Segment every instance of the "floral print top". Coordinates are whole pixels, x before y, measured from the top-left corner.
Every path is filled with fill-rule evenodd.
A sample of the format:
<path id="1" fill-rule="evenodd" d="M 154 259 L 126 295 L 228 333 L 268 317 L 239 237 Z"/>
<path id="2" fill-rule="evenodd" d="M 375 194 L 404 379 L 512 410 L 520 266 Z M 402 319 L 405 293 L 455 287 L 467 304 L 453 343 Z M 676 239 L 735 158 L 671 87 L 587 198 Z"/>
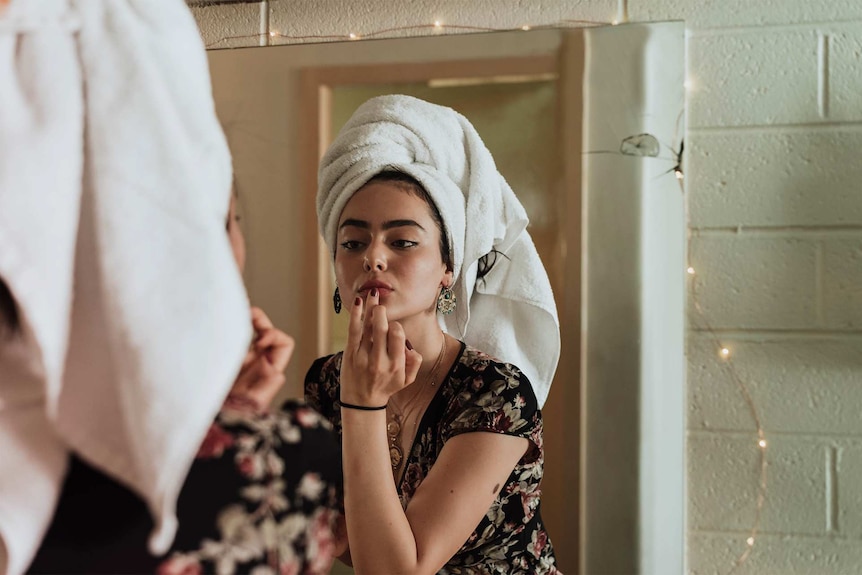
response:
<path id="1" fill-rule="evenodd" d="M 459 356 L 430 403 L 418 426 L 414 443 L 408 455 L 401 481 L 397 488 L 404 509 L 430 470 L 448 440 L 461 433 L 484 431 L 523 437 L 530 441 L 530 448 L 515 467 L 490 508 L 461 548 L 438 573 L 445 574 L 489 575 L 494 574 L 558 574 L 553 549 L 539 514 L 540 482 L 543 472 L 542 418 L 532 387 L 526 377 L 517 367 L 500 361 L 462 342 Z M 339 381 L 342 353 L 318 359 L 309 370 L 305 384 L 306 400 L 332 423 L 340 436 L 342 431 L 339 398 Z"/>
<path id="2" fill-rule="evenodd" d="M 54 520 L 28 573 L 134 574 L 185 575 L 251 573 L 258 575 L 327 575 L 335 555 L 335 521 L 341 511 L 342 474 L 339 445 L 330 423 L 302 402 L 291 400 L 278 411 L 262 411 L 246 399 L 228 398 L 210 427 L 187 476 L 177 502 L 178 532 L 169 552 L 161 557 L 151 556 L 146 545 L 154 525 L 146 504 L 134 493 L 80 459 L 73 457 Z"/>
<path id="3" fill-rule="evenodd" d="M 252 404 L 229 398 L 206 435 L 179 498 L 177 512 L 181 527 L 169 555 L 159 566 L 157 575 L 196 575 L 202 573 L 232 574 L 252 572 L 256 575 L 327 574 L 334 560 L 336 516 L 340 513 L 341 485 L 340 453 L 328 422 L 302 402 L 290 400 L 278 411 L 261 412 Z M 225 464 L 233 465 L 234 472 L 225 472 Z"/>

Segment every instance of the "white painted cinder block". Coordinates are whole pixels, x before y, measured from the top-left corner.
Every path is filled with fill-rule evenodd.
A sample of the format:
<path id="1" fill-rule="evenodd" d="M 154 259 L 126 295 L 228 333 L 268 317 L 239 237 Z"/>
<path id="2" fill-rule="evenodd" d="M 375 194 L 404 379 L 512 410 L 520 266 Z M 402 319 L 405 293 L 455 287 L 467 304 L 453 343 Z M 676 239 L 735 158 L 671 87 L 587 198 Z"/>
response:
<path id="1" fill-rule="evenodd" d="M 766 28 L 740 32 L 694 36 L 689 39 L 689 69 L 691 86 L 687 121 L 690 128 L 809 123 L 821 121 L 818 109 L 818 36 L 814 30 L 772 30 Z"/>
<path id="2" fill-rule="evenodd" d="M 824 325 L 835 330 L 862 330 L 862 232 L 852 238 L 824 240 L 822 247 L 822 302 Z M 862 366 L 857 364 L 858 374 L 862 381 Z M 862 431 L 862 412 L 860 412 L 860 421 L 857 431 Z M 860 342 L 860 356 L 862 356 L 862 342 Z M 858 394 L 862 395 L 861 385 Z"/>
<path id="3" fill-rule="evenodd" d="M 833 128 L 755 132 L 696 133 L 690 139 L 687 160 L 687 185 L 691 191 L 690 206 L 690 225 L 696 228 L 750 226 L 797 226 L 862 225 L 862 160 L 862 128 L 855 126 L 837 130 Z"/>
<path id="4" fill-rule="evenodd" d="M 835 450 L 835 469 L 837 477 L 835 494 L 836 500 L 836 513 L 835 530 L 845 536 L 856 539 L 856 544 L 862 547 L 862 480 L 862 439 L 858 438 L 851 441 L 836 441 Z M 862 567 L 862 561 L 858 564 Z"/>
<path id="5" fill-rule="evenodd" d="M 700 29 L 724 27 L 743 27 L 843 21 L 857 19 L 862 19 L 862 4 L 857 0 L 727 0 L 715 1 L 693 0 L 629 0 L 628 16 L 634 21 L 684 20 L 690 29 Z"/>
<path id="6" fill-rule="evenodd" d="M 736 380 L 745 384 L 759 418 L 767 433 L 836 434 L 857 435 L 861 428 L 862 398 L 860 376 L 862 372 L 862 338 L 794 339 L 755 341 L 719 337 L 717 343 L 709 333 L 690 334 L 688 350 L 688 428 L 694 430 L 725 430 L 752 431 L 755 425 L 751 410 Z M 732 352 L 726 360 L 717 351 L 724 345 Z M 770 473 L 782 473 L 782 469 L 773 466 Z"/>
<path id="7" fill-rule="evenodd" d="M 690 531 L 745 531 L 755 525 L 757 490 L 760 476 L 760 452 L 755 434 L 719 434 L 692 432 L 688 439 L 689 469 L 689 480 L 695 488 L 688 491 L 688 524 Z M 825 446 L 819 441 L 787 436 L 773 436 L 769 441 L 766 453 L 768 468 L 766 498 L 762 513 L 761 529 L 766 532 L 782 532 L 817 535 L 826 533 L 826 494 Z"/>
<path id="8" fill-rule="evenodd" d="M 259 3 L 240 3 L 203 6 L 193 6 L 192 11 L 198 25 L 205 44 L 210 48 L 215 49 L 249 46 L 255 46 L 259 44 L 259 33 L 261 32 Z"/>
<path id="9" fill-rule="evenodd" d="M 829 40 L 829 99 L 828 118 L 833 121 L 862 121 L 862 23 L 857 23 L 840 27 L 831 27 L 826 30 Z"/>
<path id="10" fill-rule="evenodd" d="M 846 575 L 859 574 L 862 563 L 862 545 L 856 540 L 847 540 L 791 535 L 761 534 L 756 537 L 752 551 L 747 560 L 734 570 L 734 563 L 746 549 L 747 532 L 733 535 L 696 533 L 690 536 L 688 544 L 689 554 L 689 575 L 726 575 L 730 573 L 737 575 Z"/>
<path id="11" fill-rule="evenodd" d="M 441 31 L 448 34 L 476 32 L 480 30 L 447 26 L 516 29 L 526 25 L 535 26 L 561 24 L 570 19 L 591 20 L 609 23 L 617 16 L 617 0 L 594 0 L 574 5 L 560 0 L 535 0 L 528 2 L 517 0 L 414 0 L 408 3 L 386 3 L 378 0 L 292 0 L 288 2 L 271 2 L 271 20 L 273 28 L 292 36 L 319 35 L 345 36 L 351 32 L 361 36 L 386 30 L 385 37 L 414 36 L 435 33 L 426 26 L 438 21 L 444 25 Z M 394 30 L 402 27 L 410 29 Z"/>
<path id="12" fill-rule="evenodd" d="M 816 241 L 790 237 L 777 237 L 744 234 L 692 237 L 689 244 L 690 262 L 696 271 L 689 294 L 690 325 L 726 329 L 803 329 L 818 327 L 816 280 L 816 257 L 818 246 Z"/>

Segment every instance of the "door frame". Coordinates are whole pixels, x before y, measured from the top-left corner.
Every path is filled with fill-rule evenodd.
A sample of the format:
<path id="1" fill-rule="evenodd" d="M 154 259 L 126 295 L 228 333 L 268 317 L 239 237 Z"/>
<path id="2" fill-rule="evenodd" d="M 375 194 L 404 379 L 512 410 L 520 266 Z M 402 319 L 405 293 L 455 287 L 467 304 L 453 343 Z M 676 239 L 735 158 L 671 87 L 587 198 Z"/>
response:
<path id="1" fill-rule="evenodd" d="M 300 149 L 301 213 L 316 213 L 317 165 L 332 139 L 331 112 L 333 90 L 339 86 L 428 82 L 433 79 L 457 79 L 531 77 L 552 74 L 557 77 L 558 128 L 557 141 L 562 158 L 560 174 L 565 192 L 557 201 L 566 221 L 563 285 L 553 285 L 561 322 L 562 356 L 543 414 L 545 426 L 545 475 L 541 486 L 544 494 L 543 518 L 552 536 L 559 557 L 573 573 L 579 564 L 580 495 L 581 331 L 581 286 L 582 220 L 581 197 L 582 87 L 584 68 L 584 43 L 582 30 L 563 31 L 559 48 L 552 52 L 515 57 L 408 63 L 310 67 L 302 70 L 300 82 L 300 141 L 305 144 Z M 304 366 L 329 351 L 331 317 L 330 255 L 314 221 L 307 222 L 302 232 L 302 245 L 318 247 L 304 251 L 303 271 L 308 280 L 302 284 L 302 301 L 318 303 L 300 308 L 304 337 L 298 341 L 297 356 Z"/>

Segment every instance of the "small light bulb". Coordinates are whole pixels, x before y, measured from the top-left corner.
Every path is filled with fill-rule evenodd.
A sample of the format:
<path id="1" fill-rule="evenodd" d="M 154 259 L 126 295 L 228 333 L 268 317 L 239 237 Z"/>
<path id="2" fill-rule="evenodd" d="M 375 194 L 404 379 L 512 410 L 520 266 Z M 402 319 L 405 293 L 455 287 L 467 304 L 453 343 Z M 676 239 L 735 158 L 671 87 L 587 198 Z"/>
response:
<path id="1" fill-rule="evenodd" d="M 689 266 L 686 271 L 689 275 L 695 275 L 695 270 L 693 267 Z"/>
<path id="2" fill-rule="evenodd" d="M 682 180 L 684 176 L 683 172 L 679 170 L 674 170 L 676 177 L 678 180 Z"/>
<path id="3" fill-rule="evenodd" d="M 694 84 L 693 81 L 689 80 L 685 80 L 683 86 L 684 84 L 684 88 L 688 90 L 692 89 Z"/>
<path id="4" fill-rule="evenodd" d="M 354 40 L 358 38 L 358 37 L 355 33 L 351 33 L 348 35 L 349 39 Z"/>
<path id="5" fill-rule="evenodd" d="M 523 25 L 521 28 L 521 30 L 526 31 L 528 31 L 532 28 L 528 25 Z"/>
<path id="6" fill-rule="evenodd" d="M 434 23 L 434 27 L 437 28 L 441 28 L 442 26 L 442 25 L 441 21 L 437 20 L 435 20 Z"/>
<path id="7" fill-rule="evenodd" d="M 759 447 L 764 448 L 768 447 L 767 446 L 767 444 L 766 440 L 762 439 L 758 442 Z"/>
<path id="8" fill-rule="evenodd" d="M 730 350 L 728 349 L 729 348 L 723 347 L 720 352 L 722 356 L 726 358 L 729 357 L 730 353 Z"/>
<path id="9" fill-rule="evenodd" d="M 749 537 L 747 540 L 747 544 L 750 546 L 753 546 L 755 541 L 753 537 Z"/>
<path id="10" fill-rule="evenodd" d="M 270 37 L 276 37 L 278 35 L 277 32 L 273 31 L 270 31 L 269 34 Z"/>

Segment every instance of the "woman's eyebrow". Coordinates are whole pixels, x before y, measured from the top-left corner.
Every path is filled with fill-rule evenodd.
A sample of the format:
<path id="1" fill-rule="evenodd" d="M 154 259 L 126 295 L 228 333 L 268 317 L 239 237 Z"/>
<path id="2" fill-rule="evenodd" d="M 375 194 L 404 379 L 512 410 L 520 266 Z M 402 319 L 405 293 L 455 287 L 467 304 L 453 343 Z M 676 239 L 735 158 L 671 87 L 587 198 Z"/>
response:
<path id="1" fill-rule="evenodd" d="M 383 230 L 387 230 L 398 227 L 406 227 L 404 226 L 416 227 L 423 231 L 425 231 L 424 227 L 417 222 L 413 220 L 407 219 L 398 219 L 384 222 L 382 226 Z"/>
<path id="2" fill-rule="evenodd" d="M 370 227 L 368 222 L 363 220 L 353 219 L 346 219 L 339 227 L 340 230 L 346 227 L 356 227 L 364 229 L 368 229 Z"/>
<path id="3" fill-rule="evenodd" d="M 398 219 L 384 222 L 382 225 L 382 229 L 387 230 L 399 227 L 416 227 L 425 232 L 425 228 L 415 221 L 410 219 Z M 339 227 L 340 230 L 346 227 L 355 227 L 363 229 L 369 229 L 370 227 L 369 223 L 365 220 L 353 219 L 346 219 Z"/>

